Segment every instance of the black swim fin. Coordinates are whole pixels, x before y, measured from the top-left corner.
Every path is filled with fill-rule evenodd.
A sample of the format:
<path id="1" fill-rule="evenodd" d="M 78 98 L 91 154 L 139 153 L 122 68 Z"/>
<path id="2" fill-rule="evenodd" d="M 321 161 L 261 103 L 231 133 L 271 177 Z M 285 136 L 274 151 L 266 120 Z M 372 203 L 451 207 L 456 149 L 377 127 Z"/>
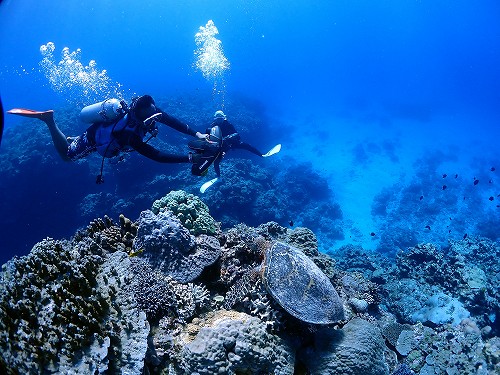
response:
<path id="1" fill-rule="evenodd" d="M 212 165 L 215 160 L 219 155 L 219 154 L 206 155 L 200 154 L 195 154 L 193 155 L 195 158 L 196 162 L 194 162 L 191 168 L 191 171 L 193 175 L 198 176 L 205 176 L 208 172 L 209 167 Z"/>

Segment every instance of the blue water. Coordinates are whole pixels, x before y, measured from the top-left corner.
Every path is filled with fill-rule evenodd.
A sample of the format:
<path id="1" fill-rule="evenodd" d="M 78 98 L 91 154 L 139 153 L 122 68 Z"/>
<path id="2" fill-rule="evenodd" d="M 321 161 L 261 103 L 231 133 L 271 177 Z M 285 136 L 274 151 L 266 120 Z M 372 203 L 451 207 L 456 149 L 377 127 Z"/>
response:
<path id="1" fill-rule="evenodd" d="M 42 57 L 38 48 L 49 41 L 55 43 L 57 59 L 64 46 L 73 51 L 80 47 L 82 63 L 96 60 L 98 69 L 105 70 L 112 81 L 120 83 L 125 94 L 180 95 L 196 92 L 211 94 L 212 84 L 193 68 L 196 32 L 211 19 L 217 26 L 225 55 L 232 65 L 224 77 L 227 98 L 242 96 L 260 102 L 279 133 L 289 140 L 283 147 L 282 155 L 310 162 L 327 178 L 347 220 L 353 223 L 341 244 L 355 242 L 367 248 L 376 247 L 375 239 L 367 235 L 378 223 L 372 207 L 374 199 L 384 190 L 418 181 L 441 190 L 441 175 L 459 173 L 465 187 L 471 185 L 476 176 L 484 175 L 481 193 L 485 197 L 467 208 L 473 212 L 480 211 L 490 218 L 491 232 L 500 236 L 500 180 L 497 176 L 500 171 L 500 3 L 496 1 L 426 1 L 402 0 L 296 1 L 191 0 L 185 1 L 46 1 L 2 1 L 0 5 L 0 92 L 5 108 L 20 107 L 43 109 L 69 104 L 63 94 L 53 91 L 38 65 Z M 5 120 L 7 129 L 20 124 L 21 119 L 9 116 Z M 429 167 L 418 175 L 421 164 Z"/>

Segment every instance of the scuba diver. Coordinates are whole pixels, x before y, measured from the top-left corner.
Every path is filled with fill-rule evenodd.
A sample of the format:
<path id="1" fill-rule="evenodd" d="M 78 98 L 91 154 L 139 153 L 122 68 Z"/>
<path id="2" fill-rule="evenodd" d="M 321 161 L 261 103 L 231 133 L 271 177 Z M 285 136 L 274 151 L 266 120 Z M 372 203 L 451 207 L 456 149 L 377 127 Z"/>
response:
<path id="1" fill-rule="evenodd" d="M 105 158 L 111 158 L 117 156 L 122 152 L 135 150 L 144 156 L 161 163 L 190 163 L 197 164 L 201 163 L 207 158 L 213 157 L 208 150 L 195 153 L 190 152 L 185 155 L 168 154 L 161 151 L 148 144 L 149 140 L 157 135 L 158 129 L 156 122 L 162 123 L 182 133 L 196 137 L 204 142 L 203 147 L 211 144 L 205 140 L 210 135 L 197 132 L 186 124 L 160 110 L 155 104 L 154 99 L 149 95 L 144 95 L 133 99 L 129 106 L 124 100 L 110 99 L 83 108 L 80 114 L 80 119 L 85 122 L 93 124 L 81 135 L 76 137 L 66 137 L 55 124 L 53 110 L 39 111 L 17 108 L 9 110 L 8 113 L 38 119 L 46 123 L 49 129 L 53 143 L 63 161 L 73 161 L 83 158 L 96 151 L 102 156 L 101 170 L 96 180 L 97 185 L 103 183 L 103 168 Z M 149 132 L 150 136 L 145 142 L 144 139 Z"/>
<path id="2" fill-rule="evenodd" d="M 201 155 L 205 155 L 205 161 L 206 167 L 201 175 L 205 175 L 212 161 L 217 177 L 203 184 L 200 189 L 200 192 L 203 193 L 211 186 L 220 180 L 220 163 L 227 152 L 232 149 L 241 149 L 246 150 L 260 157 L 268 157 L 281 151 L 281 143 L 275 146 L 264 155 L 257 149 L 251 145 L 242 141 L 240 136 L 233 125 L 227 119 L 227 117 L 222 110 L 217 110 L 214 115 L 214 119 L 210 128 L 207 128 L 206 132 L 209 136 L 203 142 L 197 141 L 191 141 L 189 147 L 196 151 L 196 144 L 200 145 L 199 151 Z M 214 144 L 214 148 L 210 150 L 204 145 L 207 141 Z"/>

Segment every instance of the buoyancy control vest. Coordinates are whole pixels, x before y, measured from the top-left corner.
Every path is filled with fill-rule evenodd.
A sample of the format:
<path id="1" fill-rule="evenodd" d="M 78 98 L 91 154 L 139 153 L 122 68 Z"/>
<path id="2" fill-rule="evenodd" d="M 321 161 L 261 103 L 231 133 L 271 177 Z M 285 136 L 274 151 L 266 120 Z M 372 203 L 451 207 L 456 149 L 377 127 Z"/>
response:
<path id="1" fill-rule="evenodd" d="M 127 123 L 129 115 L 127 114 L 117 121 L 111 124 L 103 123 L 97 128 L 95 135 L 96 148 L 99 154 L 105 157 L 109 158 L 117 156 L 120 152 L 122 148 L 115 136 L 114 133 L 124 130 L 127 126 Z"/>
<path id="2" fill-rule="evenodd" d="M 129 118 L 130 114 L 127 114 L 114 123 L 108 124 L 104 123 L 97 129 L 95 134 L 96 148 L 99 154 L 107 158 L 111 158 L 117 156 L 120 152 L 128 150 L 127 145 L 120 144 L 116 135 L 125 132 L 132 133 L 143 139 L 148 131 L 147 129 L 138 122 Z"/>

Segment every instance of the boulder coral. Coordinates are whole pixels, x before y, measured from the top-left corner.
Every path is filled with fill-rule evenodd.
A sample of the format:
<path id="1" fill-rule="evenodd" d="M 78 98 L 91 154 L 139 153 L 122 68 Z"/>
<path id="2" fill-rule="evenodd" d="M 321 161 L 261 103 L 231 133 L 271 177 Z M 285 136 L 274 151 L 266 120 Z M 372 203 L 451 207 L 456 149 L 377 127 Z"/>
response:
<path id="1" fill-rule="evenodd" d="M 170 210 L 179 219 L 183 226 L 189 230 L 191 234 L 196 235 L 202 234 L 213 235 L 217 232 L 218 226 L 215 220 L 210 216 L 208 206 L 202 202 L 200 198 L 192 194 L 189 194 L 182 190 L 172 191 L 160 199 L 156 200 L 153 204 L 151 210 L 157 215 L 161 210 L 166 209 Z"/>
<path id="2" fill-rule="evenodd" d="M 359 318 L 355 318 L 345 325 L 341 330 L 327 329 L 320 330 L 316 335 L 315 339 L 314 348 L 308 348 L 302 354 L 301 358 L 313 374 L 346 375 L 389 375 L 389 369 L 384 358 L 385 345 L 381 334 L 377 326 Z"/>
<path id="3" fill-rule="evenodd" d="M 294 375 L 294 349 L 288 341 L 266 331 L 266 325 L 258 318 L 242 313 L 220 311 L 217 315 L 200 327 L 195 337 L 190 341 L 185 342 L 181 350 L 179 367 L 182 369 L 181 374 L 257 374 L 262 373 L 280 375 Z"/>
<path id="4" fill-rule="evenodd" d="M 142 254 L 142 257 L 150 263 L 152 267 L 170 276 L 180 282 L 190 282 L 199 276 L 205 267 L 212 264 L 219 258 L 221 250 L 220 245 L 216 238 L 202 234 L 197 237 L 191 235 L 189 231 L 171 211 L 163 210 L 156 214 L 148 210 L 142 212 L 137 222 L 138 228 L 137 235 L 134 241 L 134 250 Z"/>

